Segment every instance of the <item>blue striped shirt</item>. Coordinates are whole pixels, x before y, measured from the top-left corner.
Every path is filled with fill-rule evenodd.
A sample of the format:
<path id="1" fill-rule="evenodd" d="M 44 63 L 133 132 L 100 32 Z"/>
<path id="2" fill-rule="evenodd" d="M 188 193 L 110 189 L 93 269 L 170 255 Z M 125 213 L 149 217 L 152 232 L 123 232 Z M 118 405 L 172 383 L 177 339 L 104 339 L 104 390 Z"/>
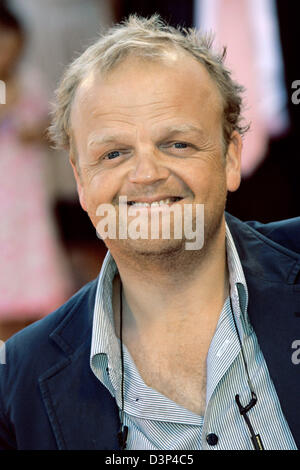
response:
<path id="1" fill-rule="evenodd" d="M 243 347 L 252 384 L 258 398 L 257 404 L 249 411 L 248 415 L 255 432 L 260 434 L 265 450 L 293 450 L 297 449 L 288 425 L 283 413 L 265 361 L 247 314 L 248 296 L 247 286 L 240 260 L 229 229 L 226 224 L 226 246 L 230 285 L 230 296 L 226 300 L 220 315 L 216 330 L 211 342 L 207 357 L 206 407 L 204 416 L 200 416 L 174 402 L 162 394 L 146 385 L 140 375 L 128 350 L 124 344 L 124 368 L 125 372 L 124 403 L 124 423 L 129 429 L 127 444 L 127 449 L 146 450 L 253 450 L 249 431 L 235 401 L 235 395 L 239 393 L 241 402 L 244 406 L 251 400 L 250 392 L 239 340 L 234 322 L 234 317 Z M 112 304 L 112 284 L 118 268 L 108 251 L 100 273 L 95 302 L 90 362 L 91 370 L 112 395 L 121 410 L 121 374 L 120 343 L 115 333 Z M 210 433 L 217 436 L 217 443 L 211 446 L 207 437 Z"/>

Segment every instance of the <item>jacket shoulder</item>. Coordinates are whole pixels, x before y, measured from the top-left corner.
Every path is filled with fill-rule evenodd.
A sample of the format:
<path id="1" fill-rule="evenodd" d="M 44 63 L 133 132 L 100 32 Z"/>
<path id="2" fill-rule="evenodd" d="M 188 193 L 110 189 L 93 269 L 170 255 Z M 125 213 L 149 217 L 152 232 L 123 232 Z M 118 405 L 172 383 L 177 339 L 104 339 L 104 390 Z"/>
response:
<path id="1" fill-rule="evenodd" d="M 70 298 L 67 302 L 45 317 L 31 324 L 14 335 L 5 342 L 5 364 L 3 365 L 6 376 L 11 370 L 14 374 L 16 370 L 23 371 L 30 367 L 32 373 L 35 371 L 37 375 L 41 371 L 50 366 L 57 361 L 58 355 L 61 355 L 61 351 L 56 342 L 51 340 L 51 334 L 58 329 L 63 329 L 65 325 L 69 325 L 72 330 L 72 322 L 76 320 L 76 325 L 81 324 L 81 329 L 87 328 L 87 325 L 91 319 L 88 313 L 93 304 L 97 283 L 97 278 L 84 286 Z M 1 372 L 0 377 L 0 382 L 3 375 Z"/>
<path id="2" fill-rule="evenodd" d="M 300 250 L 300 217 L 296 217 L 288 219 L 266 223 L 263 223 L 259 221 L 243 221 L 225 211 L 226 221 L 237 237 L 240 235 L 247 238 L 250 233 L 261 240 L 268 243 L 275 249 L 282 251 L 294 258 L 299 258 Z"/>
<path id="3" fill-rule="evenodd" d="M 66 303 L 50 314 L 20 331 L 5 342 L 5 363 L 0 365 L 0 449 L 19 448 L 26 448 L 34 441 L 35 445 L 56 447 L 44 408 L 44 404 L 39 383 L 44 374 L 49 373 L 62 364 L 70 363 L 72 355 L 80 345 L 89 340 L 88 334 L 91 328 L 94 301 L 97 284 L 96 279 L 82 288 L 69 299 Z M 30 420 L 35 423 L 36 429 L 26 433 Z M 39 429 L 43 429 L 42 435 Z"/>
<path id="4" fill-rule="evenodd" d="M 250 226 L 262 234 L 276 243 L 288 249 L 297 253 L 300 253 L 300 217 L 297 217 L 289 219 L 267 223 L 266 224 L 256 221 L 250 221 L 244 222 L 249 226 Z"/>

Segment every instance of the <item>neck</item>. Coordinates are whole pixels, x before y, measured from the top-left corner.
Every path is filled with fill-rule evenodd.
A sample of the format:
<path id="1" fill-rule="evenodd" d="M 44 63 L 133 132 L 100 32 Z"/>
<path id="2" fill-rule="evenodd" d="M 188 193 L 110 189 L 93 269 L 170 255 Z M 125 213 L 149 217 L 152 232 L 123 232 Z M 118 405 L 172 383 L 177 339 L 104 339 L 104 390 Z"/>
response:
<path id="1" fill-rule="evenodd" d="M 188 319 L 192 321 L 205 321 L 207 316 L 211 315 L 213 311 L 220 313 L 222 307 L 228 291 L 228 281 L 225 244 L 225 224 L 222 224 L 216 236 L 206 248 L 198 252 L 180 250 L 171 256 L 160 257 L 158 256 L 130 258 L 115 255 L 111 250 L 118 267 L 123 286 L 124 298 L 123 309 L 125 327 L 133 331 L 145 331 L 151 328 L 160 328 L 162 324 L 167 325 Z M 118 297 L 118 278 L 115 284 L 114 298 Z M 116 329 L 119 325 L 118 308 L 115 315 Z"/>

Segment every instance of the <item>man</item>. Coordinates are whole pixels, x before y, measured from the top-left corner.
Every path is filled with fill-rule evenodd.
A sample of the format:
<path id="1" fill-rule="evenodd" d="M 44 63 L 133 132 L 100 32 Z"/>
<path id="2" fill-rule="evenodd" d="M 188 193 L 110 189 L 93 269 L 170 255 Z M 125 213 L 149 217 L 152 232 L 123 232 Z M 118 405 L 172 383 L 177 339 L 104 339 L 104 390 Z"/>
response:
<path id="1" fill-rule="evenodd" d="M 104 239 L 109 251 L 99 276 L 54 313 L 17 334 L 6 343 L 6 365 L 2 365 L 0 388 L 0 447 L 6 449 L 165 449 L 169 450 L 232 449 L 297 449 L 300 442 L 299 389 L 297 354 L 299 331 L 300 291 L 299 219 L 264 226 L 258 223 L 246 224 L 225 213 L 226 193 L 239 188 L 243 128 L 241 124 L 241 87 L 234 83 L 219 57 L 212 52 L 210 43 L 192 31 L 184 33 L 164 25 L 157 16 L 146 19 L 134 17 L 111 29 L 69 67 L 58 90 L 56 110 L 51 131 L 57 143 L 69 149 L 81 205 L 98 231 L 104 219 L 103 207 L 114 209 L 118 228 L 128 227 L 121 237 L 119 230 Z M 190 207 L 191 227 L 199 229 L 197 208 L 204 206 L 204 243 L 196 249 L 187 248 L 188 232 L 184 209 Z M 159 210 L 158 237 L 129 237 L 129 225 L 135 220 L 132 209 L 140 213 L 139 225 L 150 224 Z M 170 237 L 162 237 L 162 224 L 170 210 Z M 181 237 L 175 237 L 176 226 L 182 222 Z"/>

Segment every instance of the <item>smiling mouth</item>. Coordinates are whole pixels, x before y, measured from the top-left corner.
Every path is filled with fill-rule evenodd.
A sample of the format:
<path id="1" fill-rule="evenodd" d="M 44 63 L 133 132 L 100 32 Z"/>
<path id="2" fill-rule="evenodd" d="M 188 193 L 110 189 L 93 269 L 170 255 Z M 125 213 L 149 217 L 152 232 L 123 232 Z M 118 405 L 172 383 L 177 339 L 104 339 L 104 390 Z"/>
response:
<path id="1" fill-rule="evenodd" d="M 128 201 L 127 204 L 128 206 L 139 207 L 158 207 L 169 206 L 183 199 L 182 197 L 166 197 L 168 198 L 154 200 L 152 201 Z"/>

